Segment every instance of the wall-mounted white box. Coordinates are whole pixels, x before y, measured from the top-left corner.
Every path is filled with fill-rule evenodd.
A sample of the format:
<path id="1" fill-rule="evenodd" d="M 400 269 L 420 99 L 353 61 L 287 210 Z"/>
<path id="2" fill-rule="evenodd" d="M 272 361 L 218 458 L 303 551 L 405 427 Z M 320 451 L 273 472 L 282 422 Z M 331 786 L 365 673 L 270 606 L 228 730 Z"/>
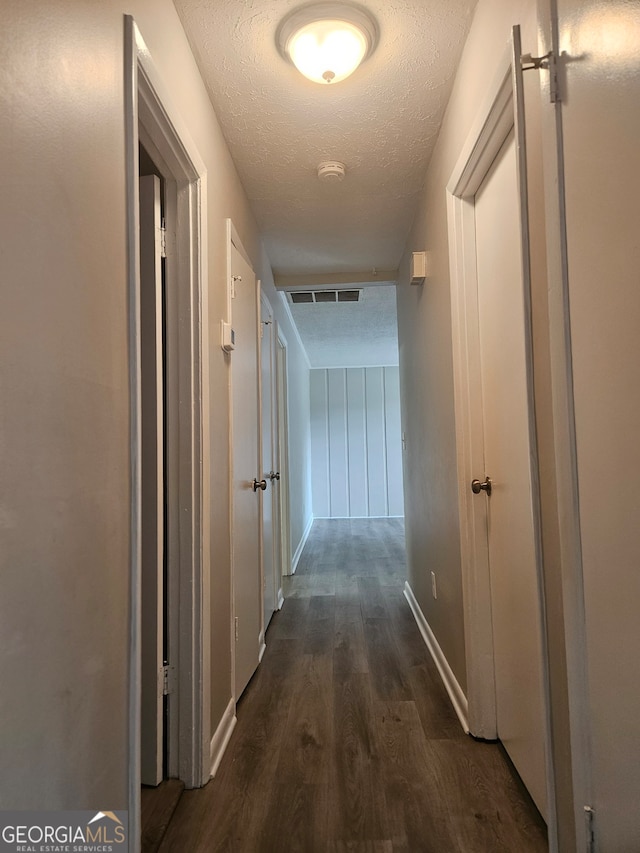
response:
<path id="1" fill-rule="evenodd" d="M 221 345 L 223 350 L 228 353 L 233 351 L 235 347 L 235 332 L 230 323 L 221 320 Z"/>
<path id="2" fill-rule="evenodd" d="M 424 283 L 426 276 L 426 252 L 413 252 L 411 260 L 411 267 L 410 272 L 412 285 L 419 285 Z"/>

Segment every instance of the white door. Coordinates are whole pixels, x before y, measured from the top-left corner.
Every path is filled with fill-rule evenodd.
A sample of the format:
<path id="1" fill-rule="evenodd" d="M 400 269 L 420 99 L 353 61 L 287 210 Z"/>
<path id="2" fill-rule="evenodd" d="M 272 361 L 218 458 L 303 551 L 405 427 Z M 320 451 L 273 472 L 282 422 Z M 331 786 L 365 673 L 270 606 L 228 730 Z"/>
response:
<path id="1" fill-rule="evenodd" d="M 290 575 L 292 566 L 290 524 L 288 449 L 287 344 L 278 333 L 276 344 L 276 387 L 277 409 L 277 462 L 280 475 L 279 486 L 279 528 L 280 532 L 279 541 L 277 575 L 279 605 L 281 605 L 282 575 Z"/>
<path id="2" fill-rule="evenodd" d="M 163 378 L 162 285 L 160 180 L 156 175 L 140 178 L 140 290 L 142 449 L 141 456 L 142 488 L 141 500 L 142 578 L 141 661 L 141 775 L 143 785 L 157 785 L 162 781 L 163 773 L 163 573 L 164 549 Z"/>
<path id="3" fill-rule="evenodd" d="M 278 561 L 277 552 L 279 541 L 279 474 L 275 449 L 277 437 L 276 431 L 275 370 L 274 326 L 271 306 L 263 294 L 261 300 L 261 409 L 262 455 L 262 477 L 267 481 L 267 488 L 262 501 L 262 541 L 264 605 L 264 627 L 265 633 L 278 602 L 278 589 L 276 571 Z"/>
<path id="4" fill-rule="evenodd" d="M 487 501 L 488 530 L 498 735 L 542 814 L 546 816 L 545 725 L 540 608 L 538 596 L 535 534 L 533 525 L 524 326 L 524 315 L 518 185 L 514 136 L 510 133 L 475 196 L 475 210 L 479 321 L 485 455 L 485 470 L 475 473 L 478 478 L 491 480 L 491 493 L 482 492 L 474 499 Z"/>
<path id="5" fill-rule="evenodd" d="M 584 638 L 574 637 L 586 665 L 586 697 L 576 696 L 576 715 L 586 715 L 589 728 L 592 787 L 576 805 L 577 813 L 586 803 L 594 809 L 595 848 L 602 853 L 623 853 L 640 850 L 640 700 L 638 654 L 640 647 L 640 491 L 636 480 L 640 464 L 640 4 L 637 0 L 558 0 L 559 54 L 566 59 L 561 95 L 561 111 L 564 166 L 569 313 L 575 430 L 576 485 L 583 581 Z M 547 193 L 556 195 L 556 183 L 551 175 Z"/>
<path id="6" fill-rule="evenodd" d="M 259 662 L 262 616 L 262 592 L 260 556 L 260 519 L 262 496 L 259 457 L 259 375 L 258 320 L 259 290 L 253 270 L 236 246 L 231 245 L 232 302 L 232 323 L 235 335 L 235 348 L 231 354 L 232 409 L 233 521 L 232 542 L 235 645 L 235 697 L 240 697 Z"/>

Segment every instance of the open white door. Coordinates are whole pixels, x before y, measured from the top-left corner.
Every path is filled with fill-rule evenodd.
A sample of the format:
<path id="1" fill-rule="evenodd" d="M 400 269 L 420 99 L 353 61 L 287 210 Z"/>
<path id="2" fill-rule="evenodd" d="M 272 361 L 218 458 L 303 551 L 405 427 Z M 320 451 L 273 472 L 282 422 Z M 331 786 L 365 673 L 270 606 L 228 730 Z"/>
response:
<path id="1" fill-rule="evenodd" d="M 141 699 L 141 781 L 147 785 L 158 785 L 163 779 L 163 566 L 164 559 L 163 382 L 161 207 L 159 177 L 153 175 L 140 178 L 140 322 L 141 326 L 142 492 L 141 519 L 142 542 Z"/>
<path id="2" fill-rule="evenodd" d="M 519 28 L 514 27 L 512 48 L 504 57 L 500 71 L 459 158 L 448 185 L 452 281 L 452 305 L 458 439 L 459 492 L 465 592 L 465 637 L 468 663 L 469 729 L 476 736 L 501 739 L 553 834 L 555 817 L 548 731 L 548 683 L 542 578 L 537 445 L 534 400 L 526 163 Z"/>
<path id="3" fill-rule="evenodd" d="M 235 650 L 235 698 L 239 698 L 258 665 L 261 650 L 262 602 L 260 535 L 260 518 L 263 493 L 267 486 L 266 480 L 260 476 L 259 371 L 259 287 L 250 264 L 238 247 L 232 242 L 230 248 L 232 287 L 231 314 L 235 338 L 235 348 L 231 354 L 233 473 L 232 489 L 233 515 L 232 541 Z"/>
<path id="4" fill-rule="evenodd" d="M 538 593 L 536 535 L 532 506 L 522 271 L 518 210 L 519 202 L 514 134 L 510 133 L 475 195 L 476 246 L 484 447 L 484 466 L 477 471 L 476 477 L 491 480 L 491 492 L 477 495 L 475 500 L 486 502 L 496 694 L 497 733 L 543 816 L 547 814 L 545 752 L 545 718 L 540 607 Z"/>
<path id="5" fill-rule="evenodd" d="M 275 381 L 275 351 L 274 342 L 275 334 L 272 309 L 263 293 L 261 300 L 261 419 L 262 445 L 262 476 L 268 484 L 262 502 L 262 536 L 264 628 L 265 632 L 278 605 L 278 579 L 276 575 L 279 558 L 279 495 L 280 473 L 278 469 L 276 452 L 277 432 Z"/>

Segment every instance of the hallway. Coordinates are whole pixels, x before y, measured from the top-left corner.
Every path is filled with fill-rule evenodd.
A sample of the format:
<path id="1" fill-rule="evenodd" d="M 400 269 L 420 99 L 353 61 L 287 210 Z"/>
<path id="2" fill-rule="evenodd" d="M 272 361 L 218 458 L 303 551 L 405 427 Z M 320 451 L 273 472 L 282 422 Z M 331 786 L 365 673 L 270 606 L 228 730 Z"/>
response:
<path id="1" fill-rule="evenodd" d="M 295 576 L 287 579 L 285 607 L 274 616 L 267 634 L 267 652 L 238 706 L 238 723 L 216 776 L 205 788 L 184 793 L 160 849 L 164 853 L 231 851 L 238 853 L 321 853 L 351 851 L 419 853 L 522 853 L 547 850 L 544 824 L 496 745 L 473 741 L 462 730 L 402 593 L 405 577 L 404 533 L 401 519 L 316 520 Z"/>

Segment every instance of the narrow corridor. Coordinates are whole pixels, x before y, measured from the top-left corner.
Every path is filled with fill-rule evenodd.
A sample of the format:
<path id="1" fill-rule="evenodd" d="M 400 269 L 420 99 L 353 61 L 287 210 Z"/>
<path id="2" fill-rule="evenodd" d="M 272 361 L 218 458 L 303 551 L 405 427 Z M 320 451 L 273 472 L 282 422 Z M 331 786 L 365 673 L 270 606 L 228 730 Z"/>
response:
<path id="1" fill-rule="evenodd" d="M 346 850 L 379 853 L 523 853 L 547 850 L 545 826 L 497 745 L 477 742 L 463 733 L 403 595 L 405 576 L 404 533 L 399 519 L 316 520 L 295 576 L 287 580 L 285 607 L 275 615 L 267 633 L 267 653 L 238 706 L 238 723 L 216 777 L 203 789 L 184 792 L 160 849 L 165 853 L 199 853 L 219 851 L 242 853 L 341 853 Z"/>

